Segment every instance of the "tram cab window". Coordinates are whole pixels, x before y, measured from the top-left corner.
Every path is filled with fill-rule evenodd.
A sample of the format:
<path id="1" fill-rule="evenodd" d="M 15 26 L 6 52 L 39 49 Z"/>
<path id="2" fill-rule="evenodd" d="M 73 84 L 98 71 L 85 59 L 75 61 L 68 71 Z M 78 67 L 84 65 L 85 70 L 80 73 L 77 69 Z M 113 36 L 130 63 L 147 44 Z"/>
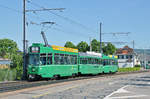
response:
<path id="1" fill-rule="evenodd" d="M 29 64 L 34 66 L 38 66 L 39 64 L 39 54 L 30 54 L 29 57 Z"/>
<path id="2" fill-rule="evenodd" d="M 52 54 L 48 54 L 47 57 L 47 65 L 53 64 L 52 63 Z"/>
<path id="3" fill-rule="evenodd" d="M 46 54 L 40 54 L 40 65 L 46 65 Z"/>

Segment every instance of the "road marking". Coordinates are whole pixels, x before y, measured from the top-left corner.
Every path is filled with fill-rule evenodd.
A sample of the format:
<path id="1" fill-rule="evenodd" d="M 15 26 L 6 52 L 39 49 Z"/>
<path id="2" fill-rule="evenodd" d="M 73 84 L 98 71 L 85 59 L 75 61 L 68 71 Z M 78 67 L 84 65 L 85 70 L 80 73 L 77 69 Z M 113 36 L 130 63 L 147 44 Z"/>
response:
<path id="1" fill-rule="evenodd" d="M 118 99 L 127 98 L 131 98 L 144 97 L 148 95 L 134 95 L 132 96 L 127 96 L 115 97 L 109 97 L 109 99 Z M 108 98 L 107 97 L 107 99 L 108 99 Z"/>
<path id="2" fill-rule="evenodd" d="M 115 91 L 108 95 L 109 96 L 104 97 L 104 99 L 112 99 L 109 97 L 116 93 L 122 93 L 129 92 L 124 89 L 125 88 L 129 86 L 130 85 L 128 85 L 121 87 L 121 88 L 116 91 Z"/>
<path id="3" fill-rule="evenodd" d="M 116 81 L 108 83 L 110 85 L 112 85 L 118 82 L 119 81 Z"/>
<path id="4" fill-rule="evenodd" d="M 147 83 L 150 84 L 150 82 Z"/>
<path id="5" fill-rule="evenodd" d="M 76 86 L 72 86 L 65 89 L 64 89 L 57 91 L 52 92 L 48 92 L 38 95 L 32 97 L 32 98 L 36 98 L 44 96 L 50 94 L 63 91 L 72 89 L 78 87 L 77 84 Z"/>
<path id="6" fill-rule="evenodd" d="M 129 86 L 130 85 L 125 85 L 127 86 L 122 87 L 116 91 L 113 92 L 109 95 L 103 98 L 106 99 L 120 99 L 127 98 L 131 98 L 144 97 L 148 95 L 139 95 L 125 96 L 115 97 L 111 97 L 113 94 L 118 93 L 132 93 L 124 89 L 125 88 Z"/>

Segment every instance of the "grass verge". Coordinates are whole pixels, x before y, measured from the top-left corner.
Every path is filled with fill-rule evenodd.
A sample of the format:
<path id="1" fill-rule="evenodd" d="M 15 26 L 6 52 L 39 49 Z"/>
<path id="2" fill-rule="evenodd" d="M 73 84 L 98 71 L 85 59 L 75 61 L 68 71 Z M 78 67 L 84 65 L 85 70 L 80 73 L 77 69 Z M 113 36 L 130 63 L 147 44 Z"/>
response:
<path id="1" fill-rule="evenodd" d="M 132 68 L 119 68 L 118 72 L 125 72 L 136 71 L 140 71 L 140 67 L 134 67 Z"/>

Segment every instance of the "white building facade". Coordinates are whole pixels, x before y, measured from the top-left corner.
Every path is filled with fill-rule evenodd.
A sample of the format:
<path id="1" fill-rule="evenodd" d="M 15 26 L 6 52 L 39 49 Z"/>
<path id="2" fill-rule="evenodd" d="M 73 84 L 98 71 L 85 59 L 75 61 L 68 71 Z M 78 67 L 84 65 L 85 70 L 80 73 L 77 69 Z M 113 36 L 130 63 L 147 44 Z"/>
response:
<path id="1" fill-rule="evenodd" d="M 117 50 L 116 54 L 118 57 L 118 64 L 119 68 L 123 68 L 134 67 L 136 65 L 140 65 L 140 61 L 138 61 L 138 57 L 136 53 L 134 52 L 132 48 L 130 48 L 127 46 L 124 47 Z"/>

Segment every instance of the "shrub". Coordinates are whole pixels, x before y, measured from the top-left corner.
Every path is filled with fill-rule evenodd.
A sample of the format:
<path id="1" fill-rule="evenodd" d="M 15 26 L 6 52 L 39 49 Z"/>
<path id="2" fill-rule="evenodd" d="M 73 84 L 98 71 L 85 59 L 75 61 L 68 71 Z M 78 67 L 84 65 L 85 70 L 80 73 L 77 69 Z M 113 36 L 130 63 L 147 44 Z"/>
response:
<path id="1" fill-rule="evenodd" d="M 135 67 L 131 68 L 119 68 L 118 72 L 124 72 L 135 71 L 139 71 L 140 69 L 140 67 Z"/>
<path id="2" fill-rule="evenodd" d="M 141 65 L 135 65 L 135 67 L 141 67 Z"/>

